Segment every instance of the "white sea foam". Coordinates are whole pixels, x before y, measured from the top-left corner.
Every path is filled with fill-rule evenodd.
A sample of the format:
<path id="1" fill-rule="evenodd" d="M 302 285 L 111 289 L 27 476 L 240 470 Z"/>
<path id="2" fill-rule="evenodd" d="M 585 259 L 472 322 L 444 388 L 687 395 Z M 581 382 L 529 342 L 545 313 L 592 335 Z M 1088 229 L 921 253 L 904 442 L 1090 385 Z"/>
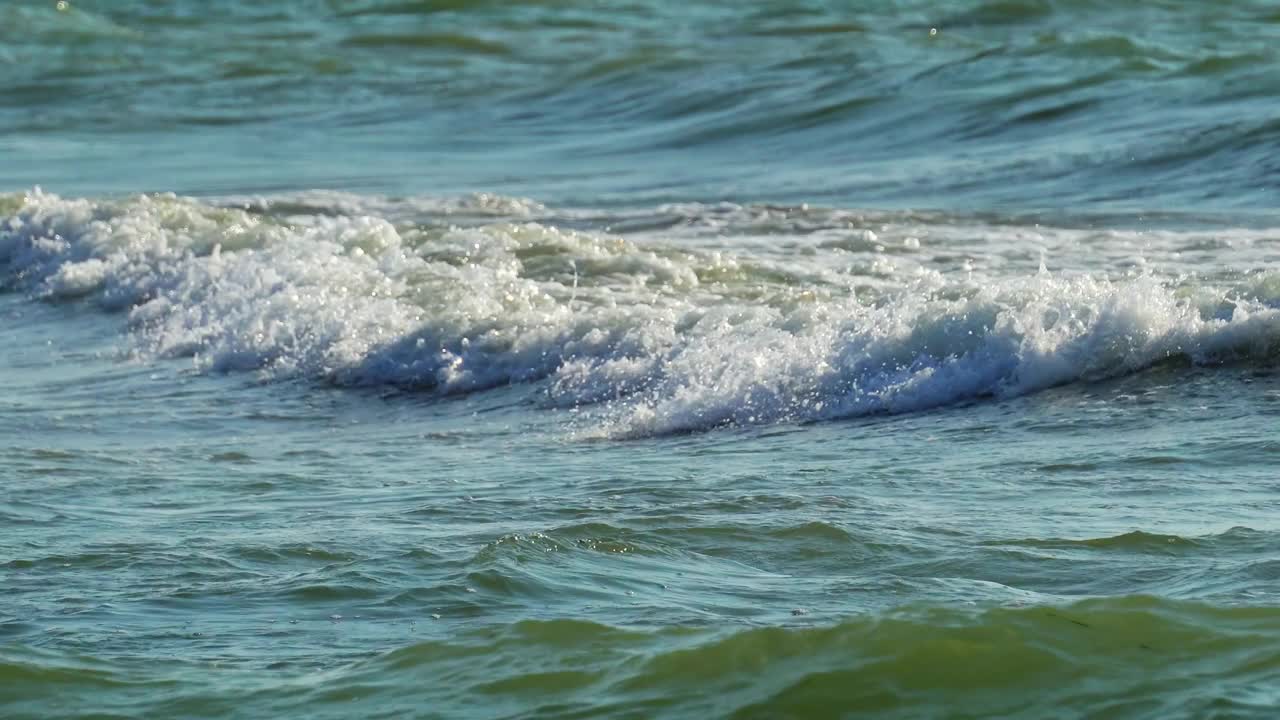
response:
<path id="1" fill-rule="evenodd" d="M 659 384 L 633 400 L 608 428 L 611 434 L 643 435 L 701 428 L 726 423 L 822 419 L 925 409 L 980 396 L 1009 397 L 1072 381 L 1099 379 L 1139 370 L 1173 357 L 1203 364 L 1237 358 L 1275 359 L 1280 346 L 1280 315 L 1273 296 L 1267 305 L 1241 301 L 1224 318 L 1207 315 L 1209 309 L 1183 299 L 1151 277 L 1114 283 L 1089 277 L 1055 278 L 1048 275 L 994 285 L 961 300 L 944 300 L 924 294 L 905 294 L 893 302 L 873 307 L 846 305 L 844 317 L 806 327 L 798 334 L 779 330 L 776 322 L 719 330 L 685 341 L 677 354 L 665 363 Z"/>
<path id="2" fill-rule="evenodd" d="M 382 217 L 356 198 L 307 197 L 232 208 L 165 195 L 111 202 L 65 199 L 36 191 L 0 201 L 8 216 L 0 227 L 0 264 L 10 285 L 49 299 L 81 299 L 128 313 L 130 345 L 138 358 L 189 357 L 204 371 L 254 370 L 272 377 L 311 377 L 341 384 L 395 384 L 456 393 L 533 380 L 547 407 L 578 407 L 576 431 L 584 435 L 639 436 L 742 423 L 812 420 L 924 409 L 980 396 L 1009 397 L 1064 383 L 1127 374 L 1174 357 L 1206 364 L 1236 358 L 1273 362 L 1280 344 L 1280 274 L 1258 271 L 1215 282 L 1138 272 L 1038 272 L 1021 269 L 1035 257 L 1006 237 L 1007 252 L 954 259 L 955 246 L 989 230 L 910 222 L 838 229 L 809 227 L 773 237 L 774 245 L 723 238 L 717 249 L 671 230 L 647 230 L 630 239 L 605 233 L 572 231 L 532 221 L 530 203 L 489 198 L 490 222 L 461 227 Z M 1201 235 L 1164 233 L 1142 239 L 1160 251 L 1208 242 Z M 1017 229 L 1018 238 L 1062 247 L 1066 231 Z M 1252 242 L 1246 230 L 1223 235 L 1234 244 Z M 437 203 L 446 218 L 454 205 Z"/>

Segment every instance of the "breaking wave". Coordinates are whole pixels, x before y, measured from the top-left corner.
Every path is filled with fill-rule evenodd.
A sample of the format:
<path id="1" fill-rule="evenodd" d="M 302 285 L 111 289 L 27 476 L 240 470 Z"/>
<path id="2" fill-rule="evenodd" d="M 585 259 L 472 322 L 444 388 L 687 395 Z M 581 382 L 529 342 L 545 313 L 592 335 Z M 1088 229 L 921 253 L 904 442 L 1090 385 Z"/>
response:
<path id="1" fill-rule="evenodd" d="M 203 372 L 257 371 L 265 378 L 305 377 L 343 385 L 392 385 L 442 393 L 466 393 L 514 383 L 538 383 L 532 399 L 548 408 L 573 408 L 585 436 L 634 437 L 731 425 L 816 420 L 926 409 L 977 397 L 1010 397 L 1065 383 L 1115 377 L 1163 363 L 1275 362 L 1280 344 L 1280 275 L 1258 270 L 1216 280 L 1131 268 L 1126 272 L 1052 272 L 1029 259 L 1028 244 L 1066 249 L 1073 244 L 1125 243 L 1083 231 L 998 229 L 959 218 L 871 218 L 833 211 L 691 206 L 605 217 L 555 212 L 529 201 L 491 196 L 432 201 L 313 194 L 281 199 L 211 203 L 162 194 L 114 201 L 63 198 L 38 191 L 0 199 L 0 265 L 6 285 L 51 301 L 81 300 L 128 315 L 128 351 L 137 359 L 187 357 Z M 1143 239 L 1151 252 L 1176 254 L 1227 243 L 1270 242 L 1269 231 L 1157 233 Z M 948 239 L 989 231 L 1008 235 L 981 269 Z"/>

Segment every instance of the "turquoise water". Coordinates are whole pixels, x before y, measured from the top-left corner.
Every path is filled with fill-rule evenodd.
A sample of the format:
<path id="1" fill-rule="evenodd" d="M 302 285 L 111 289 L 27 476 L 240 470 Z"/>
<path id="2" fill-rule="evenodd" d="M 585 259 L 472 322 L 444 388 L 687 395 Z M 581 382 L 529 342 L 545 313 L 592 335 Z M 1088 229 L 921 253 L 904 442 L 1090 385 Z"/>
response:
<path id="1" fill-rule="evenodd" d="M 273 3 L 0 3 L 0 715 L 7 717 L 512 717 L 1023 717 L 1272 718 L 1280 704 L 1280 439 L 1280 219 L 1274 211 L 1280 155 L 1276 102 L 1280 16 L 1269 3 L 925 2 L 493 2 L 291 0 Z"/>

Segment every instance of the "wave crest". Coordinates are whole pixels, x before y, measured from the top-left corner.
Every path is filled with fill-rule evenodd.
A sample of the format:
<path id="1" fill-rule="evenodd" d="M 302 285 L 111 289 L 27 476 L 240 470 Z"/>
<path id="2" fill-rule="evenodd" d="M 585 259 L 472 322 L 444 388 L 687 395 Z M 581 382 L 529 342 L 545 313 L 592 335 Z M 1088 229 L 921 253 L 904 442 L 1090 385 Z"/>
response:
<path id="1" fill-rule="evenodd" d="M 1205 364 L 1236 360 L 1271 363 L 1280 347 L 1280 282 L 1274 272 L 1255 273 L 1227 284 L 1140 274 L 975 274 L 966 263 L 950 274 L 917 263 L 920 241 L 901 242 L 897 261 L 870 229 L 828 227 L 834 213 L 787 212 L 821 219 L 816 228 L 786 225 L 786 242 L 800 252 L 779 251 L 777 236 L 712 248 L 701 225 L 644 231 L 628 237 L 546 224 L 547 210 L 525 202 L 497 199 L 437 204 L 436 220 L 424 221 L 422 202 L 397 219 L 349 211 L 361 207 L 350 199 L 315 213 L 316 198 L 225 207 L 161 194 L 114 202 L 67 199 L 35 191 L 16 200 L 0 232 L 0 261 L 8 284 L 50 299 L 87 298 L 108 309 L 128 309 L 133 352 L 140 357 L 190 357 L 204 371 L 258 370 L 270 377 L 311 377 L 345 385 L 401 385 L 456 393 L 537 380 L 544 405 L 575 408 L 582 436 L 632 437 L 740 424 L 815 420 L 924 409 L 978 397 L 1010 397 L 1065 383 L 1113 377 L 1170 361 Z M 735 212 L 736 223 L 776 225 L 778 213 Z M 458 209 L 478 206 L 485 215 L 461 226 L 448 221 Z M 1188 238 L 1167 234 L 1157 238 L 1176 249 L 1188 245 Z M 958 233 L 932 218 L 938 238 Z"/>

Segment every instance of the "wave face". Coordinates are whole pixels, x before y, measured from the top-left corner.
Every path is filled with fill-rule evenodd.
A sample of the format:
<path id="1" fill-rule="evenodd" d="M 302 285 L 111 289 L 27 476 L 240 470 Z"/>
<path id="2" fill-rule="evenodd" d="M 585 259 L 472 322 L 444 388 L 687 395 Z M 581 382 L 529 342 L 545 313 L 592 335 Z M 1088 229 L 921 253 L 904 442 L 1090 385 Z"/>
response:
<path id="1" fill-rule="evenodd" d="M 210 203 L 163 194 L 116 201 L 62 198 L 36 191 L 5 198 L 0 258 L 8 285 L 53 301 L 80 300 L 128 314 L 127 351 L 139 358 L 189 357 L 202 372 L 257 371 L 266 379 L 303 378 L 350 386 L 388 385 L 450 395 L 527 382 L 533 402 L 579 415 L 582 433 L 622 438 L 735 425 L 821 420 L 926 409 L 982 397 L 1012 397 L 1057 385 L 1115 377 L 1163 364 L 1275 363 L 1280 346 L 1280 276 L 1264 268 L 1280 230 L 1123 232 L 1011 225 L 971 218 L 790 207 L 678 205 L 626 212 L 556 211 L 526 200 L 488 196 L 400 199 L 319 193 Z M 1247 269 L 1195 275 L 1196 254 L 1234 247 Z M 1067 267 L 1102 260 L 1102 270 L 1047 269 L 1058 261 Z"/>
<path id="2" fill-rule="evenodd" d="M 892 718 L 992 716 L 1025 718 L 1119 713 L 1144 717 L 1194 718 L 1216 713 L 1245 718 L 1267 717 L 1274 708 L 1274 685 L 1280 678 L 1280 657 L 1270 639 L 1280 630 L 1280 614 L 1269 608 L 1220 608 L 1135 596 L 1070 605 L 975 612 L 952 609 L 906 609 L 874 619 L 854 618 L 826 627 L 770 627 L 718 634 L 689 627 L 644 632 L 573 620 L 526 621 L 503 627 L 463 632 L 448 640 L 422 641 L 311 677 L 270 677 L 224 668 L 214 692 L 209 673 L 181 662 L 146 668 L 116 666 L 80 657 L 10 650 L 0 651 L 0 701 L 32 701 L 54 691 L 73 706 L 161 714 L 177 711 L 214 717 L 230 710 L 227 687 L 237 690 L 236 710 L 329 718 L 376 712 L 398 714 L 429 707 L 441 716 L 470 715 L 478 703 L 499 716 L 682 717 L 708 716 L 822 718 L 836 714 Z"/>
<path id="3" fill-rule="evenodd" d="M 40 183 L 71 192 L 162 190 L 235 192 L 319 186 L 387 192 L 503 191 L 569 204 L 586 197 L 638 202 L 764 198 L 776 201 L 886 206 L 1067 208 L 1083 205 L 1271 210 L 1280 131 L 1271 106 L 1280 84 L 1273 70 L 1280 51 L 1280 20 L 1271 4 L 1252 0 L 1200 3 L 1183 0 L 1138 6 L 1082 0 L 963 0 L 942 5 L 921 0 L 850 4 L 781 0 L 750 8 L 727 2 L 413 2 L 382 0 L 342 3 L 229 1 L 212 10 L 196 0 L 163 3 L 123 0 L 110 3 L 10 3 L 0 10 L 0 135 L 8 160 L 0 171 L 0 188 L 13 189 Z"/>

